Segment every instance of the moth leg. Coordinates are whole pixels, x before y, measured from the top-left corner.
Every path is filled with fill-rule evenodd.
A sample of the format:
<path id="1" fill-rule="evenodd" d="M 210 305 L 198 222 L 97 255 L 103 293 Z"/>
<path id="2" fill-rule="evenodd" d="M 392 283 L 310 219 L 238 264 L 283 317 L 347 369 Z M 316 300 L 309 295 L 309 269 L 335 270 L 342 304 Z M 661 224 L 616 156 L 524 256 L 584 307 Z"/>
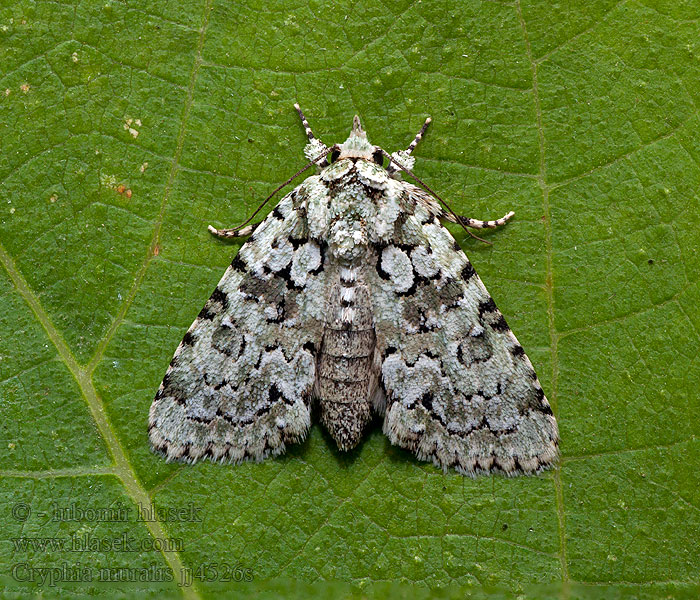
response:
<path id="1" fill-rule="evenodd" d="M 488 221 L 483 221 L 458 215 L 457 218 L 447 212 L 442 218 L 454 223 L 458 223 L 458 222 L 467 227 L 478 229 L 493 228 L 499 227 L 505 225 L 509 219 L 513 217 L 515 213 L 511 211 L 499 219 Z"/>
<path id="2" fill-rule="evenodd" d="M 218 237 L 223 238 L 228 238 L 245 237 L 251 235 L 254 230 L 259 226 L 261 222 L 239 228 L 223 229 L 217 229 L 210 225 L 208 227 L 209 232 Z"/>
<path id="3" fill-rule="evenodd" d="M 408 147 L 402 154 L 409 155 L 411 154 L 421 140 L 424 134 L 432 120 L 429 116 L 425 122 Z M 392 162 L 387 168 L 388 173 L 392 173 L 399 170 L 399 168 L 396 164 Z"/>

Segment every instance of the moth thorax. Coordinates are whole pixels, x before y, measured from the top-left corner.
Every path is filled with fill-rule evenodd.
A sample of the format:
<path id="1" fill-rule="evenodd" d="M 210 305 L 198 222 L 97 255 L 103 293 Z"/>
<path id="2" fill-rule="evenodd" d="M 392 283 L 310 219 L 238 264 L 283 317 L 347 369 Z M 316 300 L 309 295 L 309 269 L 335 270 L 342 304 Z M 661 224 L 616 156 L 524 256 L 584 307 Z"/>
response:
<path id="1" fill-rule="evenodd" d="M 352 225 L 348 223 L 349 219 L 346 217 L 337 220 L 329 229 L 327 238 L 330 251 L 341 263 L 357 263 L 366 257 L 368 253 L 368 246 L 369 242 L 367 225 L 356 220 Z"/>

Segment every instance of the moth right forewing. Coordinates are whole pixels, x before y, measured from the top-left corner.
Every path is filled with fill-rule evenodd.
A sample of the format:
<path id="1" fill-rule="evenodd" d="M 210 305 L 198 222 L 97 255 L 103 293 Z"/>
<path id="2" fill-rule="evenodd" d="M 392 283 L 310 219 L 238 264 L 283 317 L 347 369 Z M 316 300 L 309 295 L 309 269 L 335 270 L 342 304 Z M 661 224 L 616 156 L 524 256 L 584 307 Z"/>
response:
<path id="1" fill-rule="evenodd" d="M 444 468 L 453 467 L 466 474 L 500 471 L 510 474 L 535 471 L 550 466 L 557 456 L 558 433 L 556 423 L 531 363 L 470 263 L 447 230 L 426 209 L 408 217 L 392 243 L 377 248 L 377 265 L 372 286 L 378 347 L 383 356 L 381 379 L 388 398 L 384 429 L 392 442 L 415 452 L 420 459 L 429 460 Z"/>

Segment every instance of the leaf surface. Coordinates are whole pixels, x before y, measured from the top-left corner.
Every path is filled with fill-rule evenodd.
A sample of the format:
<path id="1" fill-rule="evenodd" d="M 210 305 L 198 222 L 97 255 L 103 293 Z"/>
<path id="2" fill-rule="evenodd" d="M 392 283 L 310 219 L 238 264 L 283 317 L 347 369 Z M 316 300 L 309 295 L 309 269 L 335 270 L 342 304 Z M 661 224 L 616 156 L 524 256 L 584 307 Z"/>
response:
<path id="1" fill-rule="evenodd" d="M 267 3 L 173 2 L 108 2 L 5 2 L 0 5 L 0 299 L 0 493 L 5 535 L 0 546 L 0 580 L 8 597 L 148 596 L 373 597 L 694 598 L 700 593 L 700 512 L 700 394 L 700 253 L 700 120 L 700 11 L 696 3 L 644 0 L 546 3 L 534 2 Z M 415 172 L 462 213 L 489 220 L 515 209 L 516 217 L 506 228 L 488 233 L 489 247 L 453 230 L 531 358 L 560 423 L 563 459 L 558 469 L 537 477 L 468 479 L 438 471 L 386 442 L 378 422 L 358 450 L 343 455 L 316 425 L 307 440 L 276 460 L 239 466 L 167 464 L 147 449 L 147 411 L 174 350 L 239 247 L 210 237 L 206 225 L 233 226 L 250 215 L 261 198 L 303 164 L 304 135 L 291 104 L 300 102 L 317 136 L 329 143 L 344 141 L 356 112 L 373 142 L 391 151 L 406 147 L 428 114 L 434 123 L 418 149 Z M 80 562 L 93 581 L 67 576 Z M 141 518 L 152 502 L 158 510 L 153 519 Z M 84 539 L 103 542 L 81 548 Z"/>

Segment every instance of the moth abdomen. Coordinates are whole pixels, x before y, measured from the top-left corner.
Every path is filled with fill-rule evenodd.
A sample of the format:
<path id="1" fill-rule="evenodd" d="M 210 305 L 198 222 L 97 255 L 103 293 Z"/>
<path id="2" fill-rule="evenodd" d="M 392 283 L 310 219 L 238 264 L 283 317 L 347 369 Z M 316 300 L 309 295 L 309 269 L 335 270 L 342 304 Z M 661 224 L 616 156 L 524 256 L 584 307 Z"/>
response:
<path id="1" fill-rule="evenodd" d="M 341 278 L 337 284 L 331 288 L 327 303 L 328 308 L 321 349 L 318 359 L 318 392 L 321 421 L 342 450 L 352 449 L 359 443 L 364 429 L 371 417 L 371 399 L 376 383 L 376 377 L 373 373 L 373 360 L 376 342 L 372 322 L 372 315 L 368 290 L 365 284 Z"/>
<path id="2" fill-rule="evenodd" d="M 335 329 L 328 328 L 324 333 L 322 349 L 318 361 L 318 392 L 321 422 L 327 429 L 342 451 L 354 448 L 359 442 L 365 428 L 371 417 L 371 397 L 373 393 L 373 383 L 376 379 L 373 375 L 373 359 L 375 339 L 373 330 Z"/>
<path id="3" fill-rule="evenodd" d="M 371 417 L 371 406 L 369 401 L 353 402 L 347 403 L 321 400 L 320 405 L 320 420 L 333 438 L 341 451 L 347 451 L 356 447 L 362 438 L 364 430 Z"/>

